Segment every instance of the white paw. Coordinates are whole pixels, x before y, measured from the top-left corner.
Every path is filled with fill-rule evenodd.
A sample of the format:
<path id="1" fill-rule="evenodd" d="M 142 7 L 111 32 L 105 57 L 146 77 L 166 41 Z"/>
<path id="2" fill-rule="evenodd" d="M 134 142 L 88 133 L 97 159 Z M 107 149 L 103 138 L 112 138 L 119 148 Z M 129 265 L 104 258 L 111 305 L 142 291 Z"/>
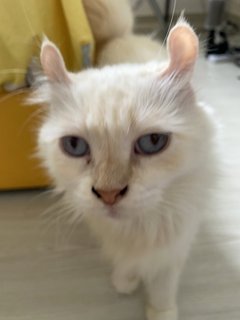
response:
<path id="1" fill-rule="evenodd" d="M 178 308 L 174 307 L 170 309 L 160 311 L 150 306 L 148 306 L 147 309 L 147 320 L 177 320 L 178 318 L 178 314 L 177 309 Z"/>
<path id="2" fill-rule="evenodd" d="M 136 276 L 129 277 L 127 276 L 121 276 L 118 274 L 114 272 L 112 276 L 112 283 L 117 292 L 123 294 L 130 294 L 136 290 L 140 282 L 138 277 Z"/>

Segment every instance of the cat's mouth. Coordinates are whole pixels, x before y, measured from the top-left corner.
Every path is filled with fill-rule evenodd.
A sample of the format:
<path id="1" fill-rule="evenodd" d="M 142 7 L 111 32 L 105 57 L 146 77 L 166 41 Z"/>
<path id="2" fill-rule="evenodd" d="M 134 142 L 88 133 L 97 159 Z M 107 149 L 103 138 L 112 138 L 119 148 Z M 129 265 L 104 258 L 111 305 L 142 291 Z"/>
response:
<path id="1" fill-rule="evenodd" d="M 107 205 L 106 208 L 106 213 L 107 217 L 111 218 L 112 219 L 119 219 L 121 218 L 121 214 L 118 208 L 116 207 L 118 206 L 111 206 Z"/>

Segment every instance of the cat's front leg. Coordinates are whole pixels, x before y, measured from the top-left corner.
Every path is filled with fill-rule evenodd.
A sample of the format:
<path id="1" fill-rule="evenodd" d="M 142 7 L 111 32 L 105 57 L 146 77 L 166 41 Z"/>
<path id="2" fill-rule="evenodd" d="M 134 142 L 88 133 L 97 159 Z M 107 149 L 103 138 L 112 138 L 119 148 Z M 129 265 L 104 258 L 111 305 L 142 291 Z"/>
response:
<path id="1" fill-rule="evenodd" d="M 140 279 L 136 272 L 131 268 L 127 266 L 119 265 L 114 268 L 112 275 L 112 283 L 117 292 L 123 294 L 130 294 L 135 291 L 138 287 L 139 285 Z"/>
<path id="2" fill-rule="evenodd" d="M 179 279 L 181 268 L 178 266 L 172 266 L 160 271 L 154 276 L 147 277 L 147 280 L 144 280 L 148 297 L 147 314 L 147 320 L 178 320 L 178 312 L 176 302 L 176 297 Z"/>

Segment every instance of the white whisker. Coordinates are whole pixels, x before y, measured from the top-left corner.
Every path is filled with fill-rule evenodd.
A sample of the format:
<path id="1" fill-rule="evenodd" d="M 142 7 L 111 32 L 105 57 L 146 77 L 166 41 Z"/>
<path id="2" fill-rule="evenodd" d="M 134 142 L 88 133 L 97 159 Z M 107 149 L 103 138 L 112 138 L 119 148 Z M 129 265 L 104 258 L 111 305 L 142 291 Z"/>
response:
<path id="1" fill-rule="evenodd" d="M 38 124 L 37 126 L 35 125 L 33 129 L 36 133 L 41 122 L 44 112 L 44 108 L 37 108 L 36 110 L 29 115 L 23 123 L 20 129 L 19 130 L 18 134 L 20 137 L 22 133 L 25 129 L 32 121 L 37 119 L 38 120 Z M 36 122 L 35 124 L 37 124 Z"/>
<path id="2" fill-rule="evenodd" d="M 167 32 L 166 33 L 165 37 L 163 41 L 163 44 L 165 44 L 170 31 L 171 30 L 174 17 L 176 9 L 176 6 L 177 0 L 174 0 L 172 13 L 170 21 Z"/>
<path id="3" fill-rule="evenodd" d="M 41 44 L 39 40 L 38 42 L 36 39 L 36 33 L 30 20 L 27 12 L 26 7 L 24 4 L 23 0 L 20 0 L 20 4 L 22 8 L 24 15 L 25 18 L 28 25 L 30 31 L 32 35 L 32 39 L 34 39 L 40 47 Z"/>
<path id="4" fill-rule="evenodd" d="M 176 6 L 177 0 L 174 0 L 172 13 L 171 16 L 170 23 L 169 23 L 167 31 L 161 45 L 160 52 L 160 54 L 166 44 L 167 39 L 172 26 L 173 21 L 176 9 Z"/>
<path id="5" fill-rule="evenodd" d="M 0 103 L 4 102 L 9 99 L 15 96 L 23 94 L 29 91 L 29 89 L 25 88 L 21 88 L 23 89 L 19 89 L 15 91 L 12 93 L 4 95 L 0 100 Z"/>

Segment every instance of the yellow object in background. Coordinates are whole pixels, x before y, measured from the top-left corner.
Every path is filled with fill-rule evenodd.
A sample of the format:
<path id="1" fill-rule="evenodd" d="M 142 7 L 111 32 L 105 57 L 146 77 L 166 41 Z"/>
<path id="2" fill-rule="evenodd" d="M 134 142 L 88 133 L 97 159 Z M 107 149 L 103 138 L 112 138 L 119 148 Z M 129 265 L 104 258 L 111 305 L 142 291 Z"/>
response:
<path id="1" fill-rule="evenodd" d="M 49 181 L 45 172 L 41 167 L 40 163 L 35 155 L 36 151 L 36 137 L 37 129 L 40 120 L 37 116 L 39 107 L 23 105 L 24 101 L 26 98 L 26 94 L 20 94 L 10 97 L 10 96 L 1 94 L 0 97 L 0 174 L 0 189 L 2 190 L 44 187 L 49 185 Z"/>
<path id="2" fill-rule="evenodd" d="M 0 21 L 0 135 L 0 190 L 29 188 L 47 186 L 49 182 L 37 159 L 32 156 L 36 150 L 36 134 L 40 119 L 33 115 L 39 107 L 24 106 L 25 94 L 18 94 L 18 91 L 4 93 L 4 89 L 20 88 L 26 86 L 26 77 L 29 66 L 33 58 L 38 56 L 41 43 L 40 39 L 45 35 L 58 46 L 64 57 L 67 66 L 70 71 L 77 71 L 88 65 L 93 56 L 93 38 L 84 10 L 81 0 L 1 0 Z"/>

